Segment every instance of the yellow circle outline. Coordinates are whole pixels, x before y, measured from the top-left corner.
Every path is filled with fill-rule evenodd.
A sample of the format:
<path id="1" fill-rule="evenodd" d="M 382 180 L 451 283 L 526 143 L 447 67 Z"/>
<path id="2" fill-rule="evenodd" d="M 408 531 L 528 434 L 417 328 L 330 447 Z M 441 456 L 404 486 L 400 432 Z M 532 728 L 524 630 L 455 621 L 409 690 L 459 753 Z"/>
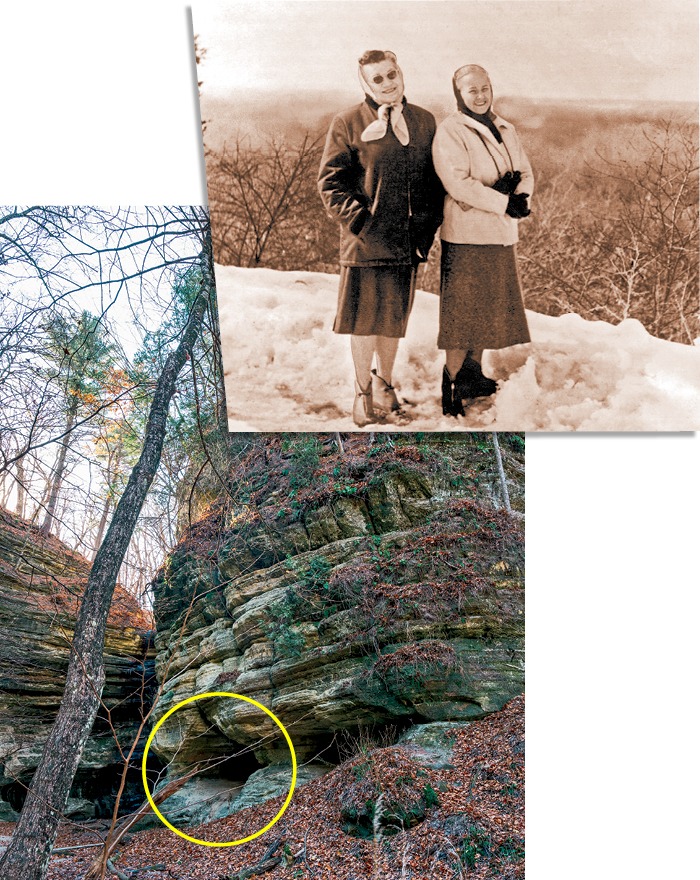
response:
<path id="1" fill-rule="evenodd" d="M 155 813 L 164 824 L 177 835 L 193 843 L 210 847 L 223 847 L 239 845 L 250 841 L 265 833 L 280 819 L 291 801 L 296 784 L 297 772 L 297 765 L 296 756 L 292 741 L 285 727 L 275 715 L 266 707 L 252 698 L 231 692 L 205 692 L 207 693 L 192 696 L 178 703 L 165 713 L 152 730 L 147 740 L 142 759 L 142 779 L 147 799 Z M 290 789 L 282 806 L 274 818 L 263 828 L 253 834 L 239 840 L 224 842 L 214 842 L 204 841 L 190 836 L 176 828 L 160 813 L 149 791 L 146 773 L 146 760 L 150 746 L 160 726 L 177 710 L 194 701 L 215 697 L 230 697 L 240 699 L 254 705 L 268 715 L 281 730 L 286 740 L 290 750 L 292 761 L 292 779 Z"/>

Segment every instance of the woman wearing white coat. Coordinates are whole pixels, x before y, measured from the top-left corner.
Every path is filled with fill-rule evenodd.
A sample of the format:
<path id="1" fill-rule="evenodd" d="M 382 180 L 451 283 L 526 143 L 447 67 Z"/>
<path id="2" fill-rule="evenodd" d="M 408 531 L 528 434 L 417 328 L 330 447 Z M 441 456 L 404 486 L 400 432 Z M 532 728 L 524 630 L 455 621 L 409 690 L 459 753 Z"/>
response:
<path id="1" fill-rule="evenodd" d="M 535 185 L 531 167 L 514 127 L 492 111 L 492 86 L 487 72 L 478 65 L 467 65 L 454 72 L 453 86 L 458 108 L 439 125 L 433 143 L 433 163 L 446 191 L 441 238 L 441 299 L 438 347 L 447 352 L 442 385 L 443 414 L 464 415 L 462 400 L 493 394 L 498 389 L 495 381 L 482 375 L 481 359 L 484 349 L 496 349 L 530 341 L 516 264 L 515 245 L 518 239 L 518 221 L 529 214 L 529 198 Z"/>

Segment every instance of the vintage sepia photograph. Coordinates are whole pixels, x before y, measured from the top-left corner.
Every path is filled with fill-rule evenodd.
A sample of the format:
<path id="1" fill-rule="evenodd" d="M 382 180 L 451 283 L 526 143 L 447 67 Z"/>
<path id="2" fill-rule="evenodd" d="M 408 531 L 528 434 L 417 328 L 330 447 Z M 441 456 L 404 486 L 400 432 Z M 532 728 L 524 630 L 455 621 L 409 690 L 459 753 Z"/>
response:
<path id="1" fill-rule="evenodd" d="M 299 2 L 229 2 L 193 4 L 193 18 L 230 430 L 369 430 L 686 431 L 700 428 L 700 334 L 698 272 L 698 12 L 695 0 L 603 2 L 599 0 L 523 0 L 519 2 Z"/>

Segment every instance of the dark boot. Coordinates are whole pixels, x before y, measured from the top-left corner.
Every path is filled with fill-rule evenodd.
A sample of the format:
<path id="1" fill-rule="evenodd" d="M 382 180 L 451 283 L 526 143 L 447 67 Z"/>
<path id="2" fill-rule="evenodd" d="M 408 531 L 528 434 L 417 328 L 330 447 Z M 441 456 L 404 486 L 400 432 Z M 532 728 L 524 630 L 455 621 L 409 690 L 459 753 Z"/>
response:
<path id="1" fill-rule="evenodd" d="M 461 399 L 459 395 L 456 391 L 456 383 L 452 379 L 448 371 L 446 365 L 443 370 L 442 385 L 442 409 L 444 415 L 456 416 L 465 414 Z"/>
<path id="2" fill-rule="evenodd" d="M 468 399 L 493 395 L 497 390 L 497 383 L 492 379 L 484 376 L 481 366 L 478 362 L 467 356 L 455 379 L 455 393 L 459 395 L 461 399 Z"/>

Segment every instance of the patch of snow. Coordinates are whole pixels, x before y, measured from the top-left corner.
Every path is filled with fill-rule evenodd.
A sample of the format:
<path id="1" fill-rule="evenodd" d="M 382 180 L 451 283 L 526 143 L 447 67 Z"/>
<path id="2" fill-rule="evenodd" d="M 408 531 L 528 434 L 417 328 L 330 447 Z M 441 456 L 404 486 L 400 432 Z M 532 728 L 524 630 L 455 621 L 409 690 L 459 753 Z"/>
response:
<path id="1" fill-rule="evenodd" d="M 400 344 L 393 381 L 411 419 L 407 424 L 376 423 L 363 430 L 453 431 L 460 430 L 559 431 L 690 431 L 700 429 L 700 349 L 653 338 L 636 319 L 615 325 L 570 314 L 555 318 L 527 312 L 532 343 L 485 353 L 484 372 L 498 380 L 499 390 L 494 397 L 478 401 L 457 419 L 441 415 L 440 388 L 444 356 L 437 348 L 438 296 L 418 290 L 406 337 Z M 351 418 L 354 377 L 348 337 L 332 333 L 338 286 L 338 275 L 216 266 L 216 274 L 230 431 L 358 431 Z"/>

